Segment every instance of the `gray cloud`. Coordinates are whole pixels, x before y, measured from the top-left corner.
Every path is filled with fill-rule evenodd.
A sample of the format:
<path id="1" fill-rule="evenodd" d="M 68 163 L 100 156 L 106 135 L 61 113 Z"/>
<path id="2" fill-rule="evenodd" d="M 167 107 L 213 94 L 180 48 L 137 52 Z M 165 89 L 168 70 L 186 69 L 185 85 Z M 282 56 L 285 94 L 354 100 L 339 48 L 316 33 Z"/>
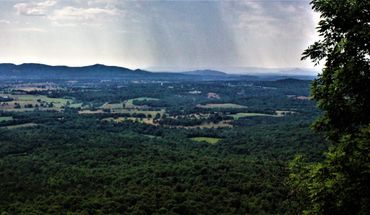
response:
<path id="1" fill-rule="evenodd" d="M 49 19 L 54 22 L 59 23 L 65 23 L 74 24 L 82 22 L 86 23 L 87 22 L 95 22 L 100 19 L 103 19 L 109 16 L 113 16 L 117 15 L 117 11 L 113 9 L 101 8 L 93 7 L 95 8 L 79 8 L 67 6 L 60 9 L 55 10 L 52 14 L 48 16 L 48 20 Z"/>
<path id="2" fill-rule="evenodd" d="M 0 55 L 0 61 L 35 61 L 56 64 L 83 64 L 100 63 L 113 64 L 132 67 L 148 67 L 153 66 L 185 68 L 204 67 L 220 68 L 226 66 L 303 67 L 312 66 L 308 63 L 299 61 L 302 52 L 317 36 L 315 32 L 315 14 L 311 11 L 308 1 L 158 1 L 85 0 L 4 0 L 0 6 L 0 20 L 2 35 L 0 39 L 0 46 L 9 47 L 11 43 L 12 48 L 3 49 Z"/>
<path id="3" fill-rule="evenodd" d="M 56 0 L 48 0 L 44 1 L 34 2 L 33 1 L 26 3 L 18 3 L 14 5 L 14 7 L 19 15 L 32 16 L 42 16 L 46 15 L 47 9 L 50 7 L 54 6 L 57 2 Z"/>
<path id="4" fill-rule="evenodd" d="M 11 24 L 11 21 L 3 19 L 1 19 L 0 22 L 0 24 Z"/>
<path id="5" fill-rule="evenodd" d="M 302 51 L 310 42 L 316 38 L 315 27 L 315 23 L 313 19 L 313 15 L 307 1 L 231 1 L 222 3 L 221 9 L 227 22 L 233 25 L 232 29 L 235 40 L 239 48 L 239 56 L 244 63 L 248 65 L 273 67 L 295 65 L 303 64 L 299 60 Z"/>

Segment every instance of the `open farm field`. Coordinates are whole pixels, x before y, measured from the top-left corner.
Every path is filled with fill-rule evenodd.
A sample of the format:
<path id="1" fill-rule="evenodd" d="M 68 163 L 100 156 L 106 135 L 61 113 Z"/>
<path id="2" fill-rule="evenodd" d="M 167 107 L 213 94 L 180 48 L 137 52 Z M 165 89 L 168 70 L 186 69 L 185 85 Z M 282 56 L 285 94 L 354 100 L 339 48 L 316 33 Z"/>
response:
<path id="1" fill-rule="evenodd" d="M 240 105 L 231 103 L 209 103 L 211 104 L 207 104 L 203 105 L 199 104 L 195 107 L 201 108 L 218 109 L 228 108 L 233 109 L 238 109 L 247 108 L 247 106 Z"/>
<path id="2" fill-rule="evenodd" d="M 221 138 L 204 137 L 203 137 L 192 137 L 194 138 L 189 138 L 192 140 L 198 142 L 206 142 L 210 144 L 215 144 L 222 140 Z"/>
<path id="3" fill-rule="evenodd" d="M 12 116 L 0 116 L 0 122 L 10 121 L 14 119 L 13 118 Z"/>
<path id="4" fill-rule="evenodd" d="M 283 117 L 291 114 L 295 114 L 295 112 L 291 111 L 275 111 L 275 114 L 256 113 L 243 112 L 234 114 L 227 115 L 230 116 L 235 120 L 237 120 L 241 118 L 248 117 L 256 117 L 260 116 L 275 117 Z"/>
<path id="5" fill-rule="evenodd" d="M 83 103 L 74 103 L 67 105 L 68 107 L 73 108 L 83 108 Z"/>
<path id="6" fill-rule="evenodd" d="M 16 94 L 0 94 L 0 97 L 6 98 L 10 98 L 12 100 L 4 102 L 0 102 L 0 110 L 7 111 L 13 111 L 17 112 L 32 111 L 36 108 L 39 110 L 51 110 L 60 111 L 66 106 L 73 104 L 74 101 L 72 99 L 58 98 L 51 98 L 47 96 L 43 95 L 38 95 Z"/>
<path id="7" fill-rule="evenodd" d="M 276 117 L 277 115 L 268 114 L 258 113 L 239 113 L 235 114 L 230 114 L 229 116 L 233 117 L 234 120 L 238 120 L 239 118 L 248 117 L 263 116 L 267 116 Z"/>
<path id="8" fill-rule="evenodd" d="M 104 109 L 111 109 L 109 110 L 114 109 L 122 109 L 126 106 L 125 105 L 124 103 L 106 103 L 104 104 L 99 108 Z"/>
<path id="9" fill-rule="evenodd" d="M 156 98 L 144 97 L 137 97 L 139 98 L 130 99 L 124 102 L 124 107 L 129 109 L 134 108 L 140 108 L 140 106 L 137 106 L 133 104 L 134 100 L 140 101 L 149 100 L 147 101 L 154 100 L 160 100 Z"/>
<path id="10" fill-rule="evenodd" d="M 21 124 L 6 126 L 0 128 L 4 128 L 11 129 L 23 128 L 34 127 L 38 125 L 39 124 L 33 123 L 23 123 L 25 124 Z"/>
<path id="11" fill-rule="evenodd" d="M 142 114 L 146 116 L 144 117 L 150 118 L 155 117 L 158 113 L 161 117 L 164 113 L 165 115 L 165 110 L 163 109 L 159 111 L 144 110 L 136 109 L 126 109 L 120 108 L 122 109 L 113 109 L 108 112 L 105 112 L 104 109 L 92 110 L 81 110 L 80 109 L 79 114 L 101 114 L 105 113 L 114 114 L 132 114 L 130 115 L 137 114 Z"/>

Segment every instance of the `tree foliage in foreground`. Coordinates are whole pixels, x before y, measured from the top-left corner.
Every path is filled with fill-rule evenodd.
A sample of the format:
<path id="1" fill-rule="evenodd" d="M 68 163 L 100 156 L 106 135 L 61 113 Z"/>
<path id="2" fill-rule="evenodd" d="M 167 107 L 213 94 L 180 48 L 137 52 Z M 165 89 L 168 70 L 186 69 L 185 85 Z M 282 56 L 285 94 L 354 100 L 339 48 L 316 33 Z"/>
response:
<path id="1" fill-rule="evenodd" d="M 310 46 L 303 54 L 303 59 L 309 58 L 316 63 L 322 60 L 326 61 L 321 75 L 314 82 L 312 88 L 312 94 L 318 105 L 324 112 L 323 116 L 313 125 L 318 132 L 324 132 L 332 144 L 323 163 L 307 164 L 302 157 L 298 157 L 292 162 L 290 167 L 292 172 L 290 178 L 294 193 L 298 203 L 297 212 L 302 211 L 306 214 L 370 214 L 370 188 L 369 184 L 370 178 L 370 105 L 369 101 L 370 93 L 370 63 L 369 58 L 370 26 L 370 1 L 356 0 L 315 0 L 311 2 L 313 9 L 321 14 L 318 30 L 323 39 Z"/>
<path id="2" fill-rule="evenodd" d="M 303 54 L 303 59 L 309 58 L 317 63 L 325 58 L 326 63 L 321 75 L 314 81 L 312 89 L 312 95 L 318 103 L 319 108 L 325 111 L 323 117 L 319 119 L 316 125 L 317 129 L 321 131 L 326 131 L 331 138 L 338 140 L 343 133 L 353 133 L 358 131 L 370 122 L 370 116 L 368 112 L 370 109 L 370 104 L 368 101 L 370 93 L 369 82 L 369 77 L 370 67 L 369 63 L 370 19 L 370 1 L 356 0 L 315 0 L 311 2 L 313 9 L 321 14 L 322 19 L 319 23 L 318 31 L 323 39 L 310 46 Z"/>

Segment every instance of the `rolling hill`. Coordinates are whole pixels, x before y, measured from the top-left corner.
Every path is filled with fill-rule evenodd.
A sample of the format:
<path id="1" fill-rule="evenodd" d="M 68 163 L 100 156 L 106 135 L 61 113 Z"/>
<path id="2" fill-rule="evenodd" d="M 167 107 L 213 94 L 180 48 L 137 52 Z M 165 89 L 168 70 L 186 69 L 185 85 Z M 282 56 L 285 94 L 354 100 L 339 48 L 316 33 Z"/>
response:
<path id="1" fill-rule="evenodd" d="M 224 80 L 275 80 L 287 78 L 312 79 L 312 77 L 288 74 L 277 74 L 273 75 L 269 74 L 252 75 L 240 74 L 230 74 L 219 71 L 211 70 L 198 70 L 183 72 L 152 72 L 139 69 L 133 70 L 123 67 L 101 65 L 103 64 L 97 64 L 89 66 L 78 67 L 58 66 L 54 66 L 30 63 L 17 65 L 7 63 L 5 64 L 0 64 L 0 80 L 50 80 L 71 80 L 69 79 L 78 80 L 120 80 L 125 79 L 130 80 L 134 79 L 147 80 L 196 80 L 201 81 Z"/>

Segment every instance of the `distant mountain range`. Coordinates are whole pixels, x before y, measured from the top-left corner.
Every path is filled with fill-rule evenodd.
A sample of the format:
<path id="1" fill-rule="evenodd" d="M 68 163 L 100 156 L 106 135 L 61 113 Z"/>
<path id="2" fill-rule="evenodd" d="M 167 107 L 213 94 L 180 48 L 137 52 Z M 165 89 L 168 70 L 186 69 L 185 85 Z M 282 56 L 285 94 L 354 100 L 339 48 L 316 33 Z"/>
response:
<path id="1" fill-rule="evenodd" d="M 151 71 L 159 71 L 163 72 L 170 71 L 180 72 L 185 71 L 222 71 L 223 73 L 230 74 L 246 74 L 250 75 L 271 74 L 284 74 L 310 76 L 314 76 L 318 73 L 320 69 L 316 68 L 299 68 L 295 67 L 275 68 L 253 67 L 237 67 L 223 66 L 225 67 L 209 68 L 203 68 L 201 69 L 197 68 L 195 69 L 190 67 L 190 68 L 181 69 L 174 67 L 150 67 L 146 68 L 146 70 Z"/>
<path id="2" fill-rule="evenodd" d="M 141 70 L 131 70 L 127 68 L 111 66 L 107 66 L 98 64 L 89 66 L 81 67 L 54 66 L 52 66 L 41 64 L 23 64 L 19 65 L 9 64 L 0 64 L 0 78 L 7 79 L 11 78 L 16 79 L 20 78 L 23 79 L 85 79 L 96 79 L 105 78 L 112 79 L 127 77 L 138 77 L 147 75 L 152 73 Z"/>
<path id="3" fill-rule="evenodd" d="M 139 69 L 133 70 L 127 68 L 114 66 L 109 66 L 98 64 L 89 66 L 79 67 L 57 66 L 53 66 L 41 64 L 23 64 L 19 65 L 11 64 L 0 64 L 0 80 L 15 80 L 19 79 L 42 80 L 52 80 L 56 79 L 63 80 L 78 80 L 82 79 L 89 80 L 118 80 L 125 79 L 130 80 L 134 79 L 147 80 L 201 80 L 205 81 L 210 80 L 275 80 L 287 78 L 308 79 L 313 79 L 315 76 L 303 75 L 290 72 L 286 74 L 271 73 L 247 75 L 245 74 L 229 74 L 224 72 L 213 70 L 198 70 L 179 72 L 152 72 Z"/>
<path id="4" fill-rule="evenodd" d="M 193 71 L 182 72 L 182 74 L 193 75 L 210 76 L 226 76 L 230 75 L 224 72 L 213 70 L 195 70 Z"/>

